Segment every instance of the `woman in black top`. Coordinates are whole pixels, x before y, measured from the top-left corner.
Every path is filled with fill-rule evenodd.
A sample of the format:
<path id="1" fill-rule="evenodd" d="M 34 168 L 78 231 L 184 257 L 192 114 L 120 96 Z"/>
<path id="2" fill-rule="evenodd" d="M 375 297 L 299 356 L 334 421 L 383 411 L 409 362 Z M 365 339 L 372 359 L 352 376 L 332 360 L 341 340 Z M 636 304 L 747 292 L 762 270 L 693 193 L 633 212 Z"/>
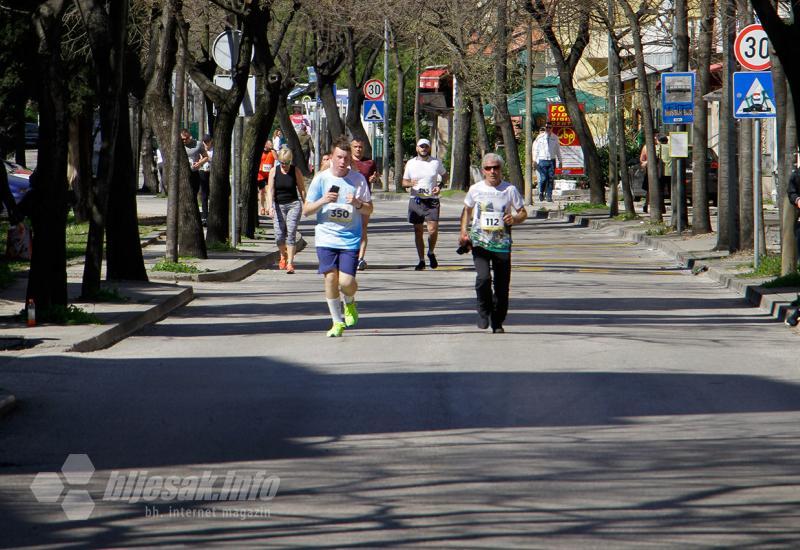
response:
<path id="1" fill-rule="evenodd" d="M 271 169 L 269 176 L 267 190 L 267 207 L 268 215 L 272 217 L 276 242 L 279 248 L 281 256 L 279 264 L 279 269 L 285 269 L 288 274 L 294 273 L 295 269 L 293 264 L 294 258 L 297 226 L 302 210 L 302 205 L 305 200 L 305 189 L 303 176 L 299 169 L 292 164 L 292 151 L 283 146 L 276 155 L 279 164 Z"/>

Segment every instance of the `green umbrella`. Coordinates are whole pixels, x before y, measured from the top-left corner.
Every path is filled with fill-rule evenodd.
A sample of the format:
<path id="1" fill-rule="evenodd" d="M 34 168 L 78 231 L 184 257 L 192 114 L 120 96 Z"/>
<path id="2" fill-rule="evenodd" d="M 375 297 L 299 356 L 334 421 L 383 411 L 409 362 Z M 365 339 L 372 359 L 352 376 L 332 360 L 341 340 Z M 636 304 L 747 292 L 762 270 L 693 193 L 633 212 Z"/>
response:
<path id="1" fill-rule="evenodd" d="M 557 89 L 558 77 L 547 77 L 534 82 L 532 89 L 532 108 L 534 117 L 546 117 L 547 103 L 563 103 Z M 607 103 L 605 98 L 579 90 L 575 90 L 579 102 L 584 103 L 585 113 L 607 112 Z M 507 103 L 510 116 L 523 116 L 525 112 L 525 89 L 508 96 Z M 485 104 L 484 109 L 484 115 L 489 118 L 494 113 L 492 104 Z"/>

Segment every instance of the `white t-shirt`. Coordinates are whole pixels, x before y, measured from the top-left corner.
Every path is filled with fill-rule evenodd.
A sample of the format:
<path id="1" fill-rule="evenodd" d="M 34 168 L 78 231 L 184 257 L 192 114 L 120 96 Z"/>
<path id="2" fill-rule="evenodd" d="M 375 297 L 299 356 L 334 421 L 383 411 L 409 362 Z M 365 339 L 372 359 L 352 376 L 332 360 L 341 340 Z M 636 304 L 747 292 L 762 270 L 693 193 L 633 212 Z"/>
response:
<path id="1" fill-rule="evenodd" d="M 439 180 L 446 172 L 445 168 L 439 160 L 428 156 L 426 161 L 418 156 L 411 159 L 406 163 L 403 175 L 403 179 L 410 180 L 419 180 L 411 189 L 411 197 L 430 198 L 432 189 L 438 185 Z"/>
<path id="2" fill-rule="evenodd" d="M 469 232 L 473 245 L 495 252 L 510 252 L 512 241 L 509 229 L 502 220 L 505 213 L 513 213 L 524 207 L 524 201 L 518 190 L 508 182 L 503 181 L 496 187 L 488 185 L 484 179 L 470 187 L 464 200 L 466 206 L 473 209 L 471 225 Z"/>

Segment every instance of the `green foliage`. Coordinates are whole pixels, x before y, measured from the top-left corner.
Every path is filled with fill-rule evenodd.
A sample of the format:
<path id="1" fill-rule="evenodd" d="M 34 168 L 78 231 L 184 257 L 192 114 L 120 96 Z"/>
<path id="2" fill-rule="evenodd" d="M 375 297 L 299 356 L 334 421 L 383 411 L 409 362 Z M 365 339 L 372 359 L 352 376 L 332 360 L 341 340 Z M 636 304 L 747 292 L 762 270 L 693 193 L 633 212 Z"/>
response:
<path id="1" fill-rule="evenodd" d="M 441 191 L 440 196 L 443 198 L 462 198 L 466 195 L 465 191 L 452 189 Z"/>
<path id="2" fill-rule="evenodd" d="M 234 252 L 238 250 L 230 245 L 230 241 L 227 241 L 223 243 L 213 243 L 207 246 L 208 251 L 222 252 Z"/>
<path id="3" fill-rule="evenodd" d="M 736 275 L 737 277 L 744 278 L 776 277 L 780 275 L 781 269 L 781 258 L 780 254 L 767 254 L 759 257 L 759 264 L 758 268 L 743 274 Z M 753 266 L 752 262 L 746 266 L 752 268 Z"/>
<path id="4" fill-rule="evenodd" d="M 646 226 L 645 235 L 650 236 L 660 236 L 665 235 L 669 232 L 669 228 L 663 223 L 648 223 L 644 225 Z"/>
<path id="5" fill-rule="evenodd" d="M 37 323 L 49 323 L 61 325 L 74 325 L 97 324 L 103 324 L 98 317 L 73 304 L 67 305 L 54 305 L 48 308 L 37 308 L 36 313 L 36 319 Z M 23 309 L 18 316 L 19 320 L 23 322 L 27 322 L 27 310 Z"/>
<path id="6" fill-rule="evenodd" d="M 582 213 L 588 210 L 608 210 L 608 206 L 604 204 L 594 204 L 586 202 L 581 203 L 568 203 L 564 208 L 564 212 L 576 214 Z"/>
<path id="7" fill-rule="evenodd" d="M 158 262 L 152 267 L 152 271 L 159 271 L 181 273 L 199 273 L 200 269 L 193 265 L 182 262 L 171 262 L 163 259 L 162 261 Z"/>
<path id="8" fill-rule="evenodd" d="M 638 217 L 636 214 L 626 213 L 622 213 L 612 218 L 616 221 L 630 221 L 638 219 Z"/>

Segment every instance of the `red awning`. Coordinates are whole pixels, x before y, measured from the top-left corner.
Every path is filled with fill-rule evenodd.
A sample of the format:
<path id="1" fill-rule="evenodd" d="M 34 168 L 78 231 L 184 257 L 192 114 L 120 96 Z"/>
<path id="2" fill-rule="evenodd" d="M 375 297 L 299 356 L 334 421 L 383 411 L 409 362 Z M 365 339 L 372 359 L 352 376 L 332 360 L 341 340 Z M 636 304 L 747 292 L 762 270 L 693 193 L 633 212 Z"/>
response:
<path id="1" fill-rule="evenodd" d="M 439 87 L 441 78 L 448 74 L 447 69 L 427 69 L 420 74 L 419 85 L 420 89 L 438 89 Z"/>

